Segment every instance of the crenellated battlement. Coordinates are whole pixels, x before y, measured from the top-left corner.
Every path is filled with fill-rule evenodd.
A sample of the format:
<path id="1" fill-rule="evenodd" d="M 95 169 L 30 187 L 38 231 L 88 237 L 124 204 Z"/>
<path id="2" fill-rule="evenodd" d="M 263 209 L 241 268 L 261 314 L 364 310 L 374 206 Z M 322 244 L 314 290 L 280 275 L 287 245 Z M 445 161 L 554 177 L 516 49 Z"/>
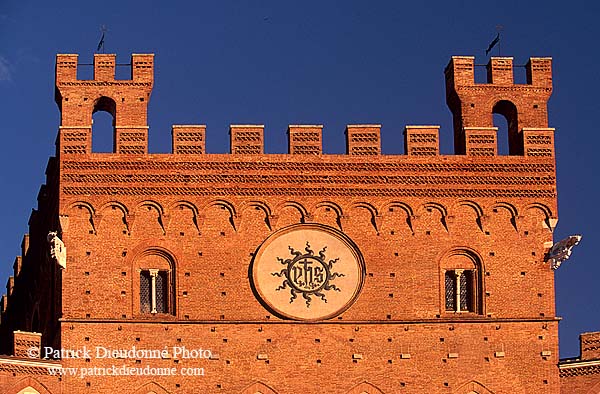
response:
<path id="1" fill-rule="evenodd" d="M 492 57 L 487 65 L 488 83 L 475 83 L 475 57 L 454 56 L 446 68 L 447 102 L 454 116 L 455 154 L 477 157 L 492 157 L 498 155 L 498 129 L 494 126 L 492 114 L 497 113 L 506 117 L 509 127 L 509 155 L 554 158 L 553 130 L 547 126 L 547 102 L 552 90 L 551 58 L 531 58 L 527 64 L 527 84 L 514 84 L 513 57 Z M 114 153 L 140 155 L 148 154 L 147 107 L 153 84 L 153 54 L 133 54 L 131 58 L 131 80 L 115 80 L 116 55 L 112 54 L 95 54 L 94 59 L 94 80 L 81 80 L 77 78 L 78 54 L 58 54 L 56 64 L 56 100 L 61 110 L 61 123 L 57 147 L 59 155 L 92 154 L 92 113 L 99 111 L 109 112 L 114 118 Z M 346 154 L 352 156 L 381 156 L 381 124 L 347 125 L 345 132 L 346 140 Z M 322 137 L 323 125 L 296 125 L 288 126 L 288 154 L 318 157 L 323 154 Z M 406 126 L 404 130 L 405 156 L 439 156 L 439 126 Z M 230 125 L 230 153 L 237 155 L 249 155 L 264 154 L 264 125 Z M 191 155 L 206 154 L 206 125 L 174 125 L 172 129 L 172 153 L 178 155 Z"/>
<path id="2" fill-rule="evenodd" d="M 487 71 L 487 84 L 475 83 L 475 58 L 472 56 L 453 56 L 445 71 L 447 82 L 449 82 L 456 88 L 473 85 L 486 85 L 490 84 L 498 86 L 503 85 L 515 85 L 514 80 L 514 74 L 513 57 L 491 57 L 486 67 Z M 516 84 L 525 87 L 530 84 L 531 87 L 546 88 L 552 88 L 552 59 L 548 57 L 532 57 L 525 66 L 526 70 L 527 80 L 526 84 Z"/>
<path id="3" fill-rule="evenodd" d="M 106 82 L 115 81 L 124 83 L 128 82 L 145 83 L 153 84 L 154 68 L 154 54 L 132 54 L 130 63 L 131 71 L 131 78 L 128 80 L 115 80 L 116 54 L 95 54 L 93 66 L 94 68 L 94 75 L 92 80 L 81 80 L 77 78 L 78 66 L 78 54 L 57 54 L 56 61 L 56 82 L 57 86 L 79 84 L 89 86 L 91 81 L 98 82 Z"/>

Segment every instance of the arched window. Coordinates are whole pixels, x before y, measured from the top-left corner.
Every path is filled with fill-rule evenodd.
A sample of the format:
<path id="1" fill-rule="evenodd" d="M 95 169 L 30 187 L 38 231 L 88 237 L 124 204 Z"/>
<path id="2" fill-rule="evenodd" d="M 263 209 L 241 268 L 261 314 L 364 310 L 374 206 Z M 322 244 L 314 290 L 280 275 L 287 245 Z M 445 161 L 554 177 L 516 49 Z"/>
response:
<path id="1" fill-rule="evenodd" d="M 461 269 L 445 270 L 445 303 L 446 311 L 453 312 L 475 312 L 474 295 L 476 291 L 476 283 L 474 280 L 476 269 L 473 268 L 469 269 Z"/>
<path id="2" fill-rule="evenodd" d="M 470 313 L 483 314 L 483 300 L 482 293 L 483 289 L 482 266 L 480 258 L 473 252 L 468 250 L 459 249 L 452 251 L 443 258 L 441 264 L 441 277 L 442 281 L 441 286 L 443 290 L 443 310 L 447 313 Z"/>
<path id="3" fill-rule="evenodd" d="M 114 100 L 108 97 L 102 96 L 95 102 L 92 115 L 92 152 L 116 152 L 115 145 L 116 141 L 115 134 L 116 108 L 116 104 Z"/>
<path id="4" fill-rule="evenodd" d="M 139 309 L 138 313 L 149 317 L 158 315 L 171 314 L 175 314 L 175 265 L 174 260 L 171 255 L 160 249 L 151 249 L 144 252 L 136 259 L 135 264 L 137 275 L 134 276 L 134 288 L 140 289 L 136 294 L 138 301 L 133 305 L 139 305 Z"/>
<path id="5" fill-rule="evenodd" d="M 498 116 L 494 116 L 494 125 L 498 128 L 500 132 L 498 136 L 498 149 L 499 153 L 504 153 L 507 151 L 501 148 L 506 145 L 502 140 L 506 141 L 506 137 L 508 140 L 508 155 L 523 155 L 524 150 L 523 145 L 523 136 L 520 134 L 518 126 L 518 112 L 516 107 L 512 102 L 505 100 L 501 100 L 495 104 L 492 110 L 493 114 L 501 116 L 506 120 L 506 124 L 505 128 L 502 121 L 499 122 Z M 507 137 L 500 134 L 505 134 L 503 130 L 506 130 Z"/>
<path id="6" fill-rule="evenodd" d="M 140 311 L 143 313 L 169 313 L 169 270 L 149 269 L 140 271 Z"/>

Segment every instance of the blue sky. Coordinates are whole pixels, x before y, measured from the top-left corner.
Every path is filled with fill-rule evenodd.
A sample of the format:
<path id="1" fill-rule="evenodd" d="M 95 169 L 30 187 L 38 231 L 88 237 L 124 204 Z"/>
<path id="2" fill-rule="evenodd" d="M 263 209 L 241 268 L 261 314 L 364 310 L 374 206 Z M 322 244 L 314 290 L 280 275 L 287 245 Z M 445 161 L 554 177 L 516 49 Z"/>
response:
<path id="1" fill-rule="evenodd" d="M 117 54 L 117 63 L 127 63 L 131 53 L 155 53 L 156 81 L 149 107 L 150 152 L 169 152 L 171 124 L 206 124 L 208 153 L 228 152 L 228 125 L 244 123 L 265 124 L 266 152 L 285 153 L 287 124 L 324 124 L 324 152 L 344 153 L 344 125 L 355 123 L 382 123 L 383 153 L 402 153 L 402 129 L 407 124 L 441 124 L 442 153 L 451 153 L 451 115 L 446 106 L 443 70 L 452 55 L 475 55 L 477 64 L 487 62 L 483 52 L 496 33 L 496 25 L 503 25 L 501 55 L 514 57 L 516 64 L 525 64 L 529 56 L 553 56 L 554 92 L 549 105 L 550 127 L 555 127 L 558 168 L 559 218 L 555 241 L 575 232 L 585 236 L 569 261 L 556 272 L 557 305 L 560 322 L 561 357 L 577 356 L 579 332 L 600 330 L 598 285 L 600 281 L 600 265 L 593 249 L 600 241 L 598 154 L 600 139 L 596 118 L 600 112 L 600 79 L 598 46 L 600 3 L 588 1 L 438 1 L 416 2 L 388 1 L 170 1 L 114 1 L 90 2 L 82 1 L 0 0 L 0 113 L 2 117 L 2 143 L 0 147 L 0 181 L 5 191 L 1 199 L 4 208 L 0 225 L 0 280 L 4 281 L 10 273 L 40 187 L 48 157 L 53 154 L 60 113 L 53 101 L 55 53 L 79 53 L 81 63 L 90 63 L 100 36 L 100 25 L 107 25 L 105 52 Z"/>

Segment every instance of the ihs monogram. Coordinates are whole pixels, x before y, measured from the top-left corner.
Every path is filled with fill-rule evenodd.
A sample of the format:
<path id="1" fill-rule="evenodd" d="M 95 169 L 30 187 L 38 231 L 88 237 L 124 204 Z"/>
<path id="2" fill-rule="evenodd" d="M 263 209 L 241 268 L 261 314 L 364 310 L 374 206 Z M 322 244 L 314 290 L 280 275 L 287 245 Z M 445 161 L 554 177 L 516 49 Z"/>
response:
<path id="1" fill-rule="evenodd" d="M 337 277 L 344 277 L 345 275 L 333 271 L 333 265 L 338 262 L 339 258 L 333 259 L 326 263 L 326 259 L 325 252 L 328 246 L 324 246 L 316 256 L 311 248 L 308 241 L 305 248 L 306 253 L 294 250 L 291 246 L 287 246 L 294 257 L 289 259 L 283 259 L 277 256 L 277 260 L 286 267 L 279 272 L 272 273 L 271 275 L 279 277 L 285 277 L 283 283 L 275 289 L 278 291 L 289 288 L 291 293 L 290 304 L 297 298 L 297 294 L 301 293 L 306 303 L 308 309 L 312 300 L 311 295 L 319 296 L 324 302 L 327 302 L 326 295 L 321 292 L 331 290 L 340 292 L 340 288 L 329 282 Z"/>

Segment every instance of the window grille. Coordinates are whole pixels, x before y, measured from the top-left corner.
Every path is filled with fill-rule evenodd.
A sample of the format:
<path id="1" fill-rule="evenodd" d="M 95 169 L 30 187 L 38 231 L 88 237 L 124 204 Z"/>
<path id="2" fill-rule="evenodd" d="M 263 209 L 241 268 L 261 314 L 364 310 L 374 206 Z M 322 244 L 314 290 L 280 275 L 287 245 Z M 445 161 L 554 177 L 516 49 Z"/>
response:
<path id="1" fill-rule="evenodd" d="M 140 274 L 140 313 L 170 313 L 169 296 L 170 292 L 169 277 L 169 271 L 160 271 L 150 269 L 152 270 L 142 270 Z"/>
<path id="2" fill-rule="evenodd" d="M 473 271 L 467 270 L 462 273 L 461 279 L 461 310 L 473 312 L 473 295 L 474 290 L 473 281 Z"/>
<path id="3" fill-rule="evenodd" d="M 456 300 L 455 293 L 456 295 L 455 282 L 454 273 L 451 271 L 445 271 L 445 300 L 446 310 L 453 311 L 456 309 Z"/>
<path id="4" fill-rule="evenodd" d="M 476 270 L 461 270 L 451 270 L 445 272 L 445 308 L 447 311 L 460 312 L 476 312 L 476 294 L 477 290 L 476 277 Z"/>
<path id="5" fill-rule="evenodd" d="M 157 313 L 167 313 L 167 299 L 166 295 L 167 285 L 167 271 L 159 271 L 159 272 L 156 278 L 156 309 Z"/>
<path id="6" fill-rule="evenodd" d="M 142 271 L 140 274 L 140 311 L 143 313 L 151 313 L 151 279 L 149 271 Z"/>

